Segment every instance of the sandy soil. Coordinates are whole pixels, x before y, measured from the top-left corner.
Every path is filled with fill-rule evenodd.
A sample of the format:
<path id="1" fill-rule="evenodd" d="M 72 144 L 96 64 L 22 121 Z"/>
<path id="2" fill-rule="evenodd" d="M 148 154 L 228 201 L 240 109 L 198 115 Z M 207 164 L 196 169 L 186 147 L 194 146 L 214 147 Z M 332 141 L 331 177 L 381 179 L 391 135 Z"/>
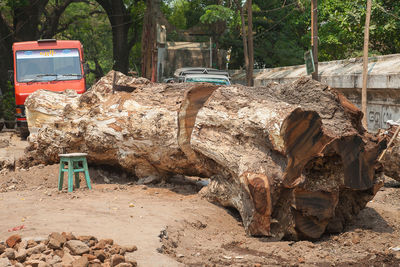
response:
<path id="1" fill-rule="evenodd" d="M 96 168 L 90 168 L 93 190 L 88 190 L 85 185 L 71 193 L 57 191 L 58 165 L 37 166 L 30 169 L 0 170 L 0 242 L 4 240 L 13 233 L 18 233 L 25 237 L 44 237 L 54 231 L 59 232 L 70 231 L 78 235 L 92 235 L 98 238 L 111 238 L 121 245 L 137 245 L 137 255 L 138 266 L 309 266 L 400 266 L 400 247 L 400 183 L 390 179 L 352 224 L 340 235 L 324 236 L 320 241 L 278 241 L 266 238 L 252 238 L 245 235 L 240 219 L 235 211 L 225 209 L 203 200 L 198 194 L 200 187 L 194 184 L 179 184 L 137 185 L 126 175 L 118 175 L 116 170 L 103 170 Z M 9 140 L 9 144 L 5 147 L 0 148 L 0 160 L 7 158 L 17 158 L 22 155 L 25 144 L 10 132 L 0 134 L 0 140 Z M 12 227 L 24 225 L 24 229 L 13 232 L 8 232 Z"/>

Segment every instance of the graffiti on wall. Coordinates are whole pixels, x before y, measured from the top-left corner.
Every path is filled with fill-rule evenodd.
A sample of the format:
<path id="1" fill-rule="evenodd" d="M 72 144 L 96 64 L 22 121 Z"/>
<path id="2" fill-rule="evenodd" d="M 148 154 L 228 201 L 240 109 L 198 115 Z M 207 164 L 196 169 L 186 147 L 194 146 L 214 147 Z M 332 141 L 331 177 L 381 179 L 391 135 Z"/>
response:
<path id="1" fill-rule="evenodd" d="M 383 129 L 388 128 L 386 121 L 391 120 L 397 121 L 400 117 L 400 111 L 398 107 L 394 105 L 385 105 L 373 104 L 369 104 L 367 108 L 367 116 L 368 130 L 375 132 L 382 127 Z"/>

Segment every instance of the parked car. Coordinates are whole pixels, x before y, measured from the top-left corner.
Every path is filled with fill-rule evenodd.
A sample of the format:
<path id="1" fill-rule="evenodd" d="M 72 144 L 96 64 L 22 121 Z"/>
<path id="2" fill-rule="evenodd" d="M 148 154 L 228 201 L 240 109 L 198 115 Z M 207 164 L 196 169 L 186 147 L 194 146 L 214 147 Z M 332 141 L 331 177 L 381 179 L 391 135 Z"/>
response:
<path id="1" fill-rule="evenodd" d="M 207 82 L 215 84 L 226 85 L 230 85 L 230 78 L 228 72 L 211 68 L 197 67 L 187 67 L 185 68 L 181 68 L 176 70 L 174 74 L 177 82 Z"/>
<path id="2" fill-rule="evenodd" d="M 231 84 L 229 78 L 224 75 L 203 74 L 189 74 L 185 76 L 184 77 L 184 81 L 182 82 L 206 82 L 221 85 L 229 85 Z"/>
<path id="3" fill-rule="evenodd" d="M 181 77 L 190 74 L 208 74 L 223 75 L 229 77 L 229 73 L 228 72 L 212 68 L 196 67 L 187 67 L 183 68 L 180 68 L 175 71 L 174 74 L 175 77 Z"/>
<path id="4" fill-rule="evenodd" d="M 165 78 L 163 81 L 163 83 L 175 83 L 177 79 L 175 78 Z"/>

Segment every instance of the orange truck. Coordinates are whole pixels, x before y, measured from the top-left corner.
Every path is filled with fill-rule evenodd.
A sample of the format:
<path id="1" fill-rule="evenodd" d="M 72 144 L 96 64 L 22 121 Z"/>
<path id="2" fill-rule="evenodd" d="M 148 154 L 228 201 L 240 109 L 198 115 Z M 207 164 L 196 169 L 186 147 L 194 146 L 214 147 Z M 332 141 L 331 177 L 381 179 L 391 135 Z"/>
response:
<path id="1" fill-rule="evenodd" d="M 23 138 L 27 137 L 29 134 L 24 105 L 26 98 L 31 94 L 37 90 L 42 89 L 53 91 L 63 91 L 67 89 L 72 89 L 77 91 L 77 93 L 82 93 L 86 90 L 85 73 L 88 68 L 84 61 L 83 47 L 80 41 L 72 40 L 64 40 L 47 39 L 38 41 L 18 42 L 13 44 L 14 70 L 11 72 L 15 90 L 16 110 L 17 128 L 20 132 Z"/>

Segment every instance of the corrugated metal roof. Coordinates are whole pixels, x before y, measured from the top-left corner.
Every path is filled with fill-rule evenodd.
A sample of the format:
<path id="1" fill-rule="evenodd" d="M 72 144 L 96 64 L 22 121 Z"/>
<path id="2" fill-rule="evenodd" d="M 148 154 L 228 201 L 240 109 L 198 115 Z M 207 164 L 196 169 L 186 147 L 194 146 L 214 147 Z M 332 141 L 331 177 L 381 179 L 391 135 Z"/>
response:
<path id="1" fill-rule="evenodd" d="M 319 71 L 320 80 L 334 88 L 362 88 L 362 58 L 351 58 L 351 59 L 331 61 L 327 62 L 320 62 L 318 67 Z M 368 88 L 382 89 L 386 88 L 395 89 L 400 89 L 400 54 L 391 54 L 393 55 L 378 56 L 369 58 L 368 71 Z M 290 82 L 307 75 L 305 65 L 294 66 L 256 70 L 254 71 L 255 85 L 264 85 L 270 82 L 276 82 L 281 83 Z M 232 82 L 243 83 L 245 80 L 245 70 L 241 71 L 231 71 Z"/>

